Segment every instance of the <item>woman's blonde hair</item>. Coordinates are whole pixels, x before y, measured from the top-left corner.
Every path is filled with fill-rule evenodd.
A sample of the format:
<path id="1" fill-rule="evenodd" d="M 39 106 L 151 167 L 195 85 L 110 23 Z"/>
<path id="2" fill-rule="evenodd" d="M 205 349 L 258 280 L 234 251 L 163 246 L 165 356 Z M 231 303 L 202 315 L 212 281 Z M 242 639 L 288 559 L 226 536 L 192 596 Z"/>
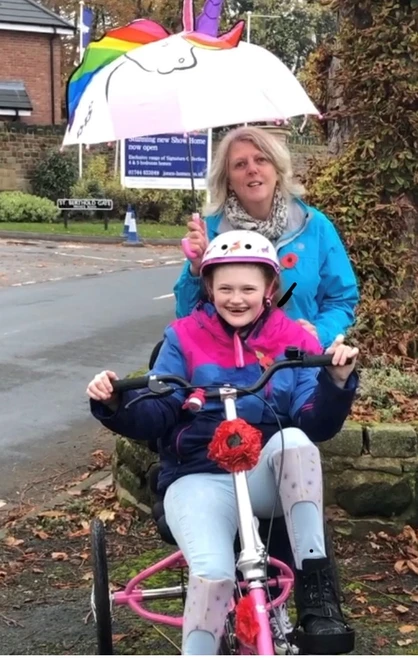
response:
<path id="1" fill-rule="evenodd" d="M 290 154 L 287 148 L 276 138 L 266 130 L 251 126 L 243 126 L 229 132 L 221 141 L 218 146 L 212 164 L 208 179 L 208 185 L 212 202 L 204 210 L 205 215 L 218 213 L 222 211 L 228 196 L 228 166 L 230 147 L 236 142 L 250 142 L 265 155 L 273 165 L 278 175 L 280 190 L 286 199 L 302 196 L 305 191 L 302 185 L 294 181 Z"/>

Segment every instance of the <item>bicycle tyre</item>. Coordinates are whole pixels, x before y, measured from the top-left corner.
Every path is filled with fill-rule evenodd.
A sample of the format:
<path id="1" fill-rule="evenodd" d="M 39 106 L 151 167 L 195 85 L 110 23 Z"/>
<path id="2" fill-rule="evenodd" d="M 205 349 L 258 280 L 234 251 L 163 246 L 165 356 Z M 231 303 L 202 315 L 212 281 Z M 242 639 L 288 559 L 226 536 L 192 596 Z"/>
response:
<path id="1" fill-rule="evenodd" d="M 94 519 L 91 526 L 91 545 L 93 572 L 93 593 L 96 617 L 97 655 L 113 655 L 112 628 L 107 563 L 106 554 L 105 531 L 102 521 L 98 519 Z"/>

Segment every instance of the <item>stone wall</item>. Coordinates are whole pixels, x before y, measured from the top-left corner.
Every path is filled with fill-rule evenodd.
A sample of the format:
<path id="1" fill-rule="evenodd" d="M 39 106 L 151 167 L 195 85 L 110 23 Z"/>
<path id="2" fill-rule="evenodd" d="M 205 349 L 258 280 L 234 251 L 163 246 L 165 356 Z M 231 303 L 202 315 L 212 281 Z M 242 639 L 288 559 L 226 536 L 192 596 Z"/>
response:
<path id="1" fill-rule="evenodd" d="M 65 125 L 55 126 L 28 125 L 16 122 L 0 122 L 0 190 L 20 190 L 30 192 L 30 178 L 32 170 L 47 151 L 60 148 L 65 131 Z M 287 143 L 292 154 L 295 176 L 302 179 L 312 157 L 325 157 L 327 147 L 315 144 L 312 140 L 301 138 Z M 97 153 L 114 154 L 114 146 L 101 145 L 93 145 L 88 153 L 92 155 Z M 272 128 L 279 138 L 286 142 L 287 139 L 287 131 Z M 66 151 L 77 153 L 78 149 L 76 146 L 66 147 Z M 216 141 L 213 148 L 216 149 Z"/>
<path id="2" fill-rule="evenodd" d="M 324 491 L 325 505 L 332 508 L 336 514 L 336 524 L 340 532 L 362 534 L 377 528 L 401 529 L 404 524 L 418 524 L 418 442 L 417 435 L 418 425 L 390 424 L 363 425 L 348 421 L 341 432 L 332 440 L 320 445 L 324 476 Z M 121 500 L 135 504 L 139 502 L 150 505 L 153 496 L 150 490 L 147 475 L 151 466 L 158 461 L 158 457 L 143 446 L 135 444 L 124 438 L 118 438 L 113 459 L 113 473 L 119 496 Z"/>
<path id="3" fill-rule="evenodd" d="M 17 123 L 0 123 L 0 190 L 13 190 L 30 191 L 30 174 L 44 153 L 52 149 L 58 149 L 61 144 L 65 130 L 64 126 L 28 126 Z"/>

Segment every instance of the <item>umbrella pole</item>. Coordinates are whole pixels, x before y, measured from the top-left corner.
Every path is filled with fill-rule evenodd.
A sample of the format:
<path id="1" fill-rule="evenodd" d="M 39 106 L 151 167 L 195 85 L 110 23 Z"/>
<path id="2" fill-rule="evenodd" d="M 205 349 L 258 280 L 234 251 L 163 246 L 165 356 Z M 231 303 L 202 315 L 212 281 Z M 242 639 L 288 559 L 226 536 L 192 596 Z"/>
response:
<path id="1" fill-rule="evenodd" d="M 193 165 L 192 156 L 191 143 L 189 134 L 187 134 L 187 144 L 189 161 L 191 181 L 192 198 L 193 206 L 193 212 L 198 213 L 196 194 L 195 184 L 194 179 Z"/>

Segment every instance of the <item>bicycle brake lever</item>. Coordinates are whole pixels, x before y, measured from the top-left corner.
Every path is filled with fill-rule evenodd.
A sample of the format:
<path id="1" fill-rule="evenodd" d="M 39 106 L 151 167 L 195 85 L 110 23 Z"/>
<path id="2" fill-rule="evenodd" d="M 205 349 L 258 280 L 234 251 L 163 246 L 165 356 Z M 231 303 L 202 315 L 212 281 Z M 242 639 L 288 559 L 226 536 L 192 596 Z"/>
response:
<path id="1" fill-rule="evenodd" d="M 175 390 L 172 386 L 159 380 L 158 381 L 158 377 L 150 377 L 148 384 L 149 391 L 156 395 L 163 396 L 171 393 Z"/>

